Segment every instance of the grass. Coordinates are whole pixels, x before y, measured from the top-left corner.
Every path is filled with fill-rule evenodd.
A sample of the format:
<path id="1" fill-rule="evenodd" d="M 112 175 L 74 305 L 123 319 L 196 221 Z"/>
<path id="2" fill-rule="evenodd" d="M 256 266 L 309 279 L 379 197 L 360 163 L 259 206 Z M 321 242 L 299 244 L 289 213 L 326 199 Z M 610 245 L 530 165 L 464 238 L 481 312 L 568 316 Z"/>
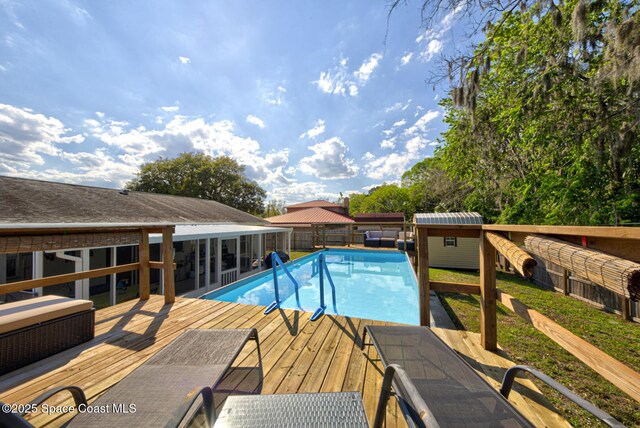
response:
<path id="1" fill-rule="evenodd" d="M 498 343 L 515 363 L 531 365 L 543 371 L 610 414 L 627 426 L 640 426 L 640 405 L 634 400 L 501 304 L 497 305 Z M 586 303 L 540 287 L 509 274 L 499 272 L 497 285 L 500 289 L 516 298 L 531 308 L 536 310 L 635 370 L 640 372 L 640 325 L 622 320 L 620 316 L 604 312 Z M 479 332 L 479 297 L 452 293 L 440 293 L 439 297 L 458 329 Z M 574 426 L 599 426 L 599 422 L 589 414 L 571 403 L 553 390 L 538 382 L 538 386 L 562 415 Z M 430 279 L 436 281 L 479 283 L 478 273 L 430 269 Z"/>
<path id="2" fill-rule="evenodd" d="M 292 251 L 290 254 L 291 261 L 292 260 L 294 260 L 300 258 L 304 256 L 312 253 L 312 251 Z"/>

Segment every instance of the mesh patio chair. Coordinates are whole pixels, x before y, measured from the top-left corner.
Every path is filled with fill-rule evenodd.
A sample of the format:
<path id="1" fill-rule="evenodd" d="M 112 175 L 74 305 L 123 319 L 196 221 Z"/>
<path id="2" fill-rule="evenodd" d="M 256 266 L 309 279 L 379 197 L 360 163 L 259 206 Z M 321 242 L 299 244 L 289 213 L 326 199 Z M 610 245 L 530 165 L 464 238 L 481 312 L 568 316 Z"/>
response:
<path id="1" fill-rule="evenodd" d="M 610 426 L 615 427 L 624 426 L 611 416 L 584 400 L 551 378 L 528 366 L 514 366 L 506 372 L 500 392 L 496 390 L 479 376 L 474 369 L 427 327 L 399 326 L 372 326 L 366 325 L 364 335 L 368 334 L 385 368 L 382 390 L 373 427 L 382 427 L 387 401 L 394 392 L 409 426 L 492 426 L 533 427 L 531 423 L 507 401 L 517 371 L 526 371 L 538 378 Z"/>

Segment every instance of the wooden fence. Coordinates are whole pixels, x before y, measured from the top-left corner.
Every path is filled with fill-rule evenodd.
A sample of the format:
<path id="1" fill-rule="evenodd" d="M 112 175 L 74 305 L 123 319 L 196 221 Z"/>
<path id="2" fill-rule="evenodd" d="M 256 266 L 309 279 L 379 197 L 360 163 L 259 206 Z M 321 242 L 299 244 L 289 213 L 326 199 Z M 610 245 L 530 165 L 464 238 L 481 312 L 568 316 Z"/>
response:
<path id="1" fill-rule="evenodd" d="M 497 351 L 497 328 L 496 305 L 498 301 L 623 391 L 640 403 L 640 374 L 567 330 L 553 321 L 496 288 L 496 249 L 487 238 L 487 232 L 499 233 L 502 239 L 507 239 L 519 244 L 523 243 L 526 237 L 532 234 L 544 235 L 578 244 L 622 258 L 638 262 L 640 258 L 640 229 L 613 227 L 524 226 L 492 225 L 435 225 L 417 224 L 417 245 L 418 271 L 421 325 L 429 325 L 430 318 L 429 297 L 429 290 L 480 295 L 480 316 L 481 344 L 486 350 Z M 429 236 L 479 237 L 480 284 L 448 283 L 429 281 L 429 262 L 427 240 Z M 625 317 L 631 315 L 629 297 L 619 296 L 625 309 L 622 312 Z M 571 286 L 571 276 L 562 272 L 564 290 Z M 538 267 L 544 264 L 539 261 Z"/>

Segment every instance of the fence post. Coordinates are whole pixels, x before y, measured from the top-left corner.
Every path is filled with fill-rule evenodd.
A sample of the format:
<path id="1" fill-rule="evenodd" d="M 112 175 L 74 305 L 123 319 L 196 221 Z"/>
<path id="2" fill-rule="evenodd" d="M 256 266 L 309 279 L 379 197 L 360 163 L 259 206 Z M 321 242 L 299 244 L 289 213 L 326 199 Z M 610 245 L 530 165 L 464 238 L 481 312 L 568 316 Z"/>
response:
<path id="1" fill-rule="evenodd" d="M 563 278 L 562 287 L 563 293 L 566 297 L 570 294 L 569 287 L 569 272 L 565 269 L 563 269 Z"/>
<path id="2" fill-rule="evenodd" d="M 480 254 L 480 280 L 481 302 L 480 312 L 481 344 L 485 350 L 495 351 L 497 348 L 497 331 L 496 308 L 496 269 L 495 250 L 486 238 L 484 231 L 481 231 L 479 240 Z"/>
<path id="3" fill-rule="evenodd" d="M 622 316 L 623 320 L 631 320 L 632 316 L 631 305 L 631 300 L 627 297 L 623 296 L 622 299 L 622 309 L 621 307 Z"/>
<path id="4" fill-rule="evenodd" d="M 430 326 L 430 299 L 429 271 L 428 248 L 428 230 L 425 228 L 419 228 L 418 230 L 416 243 L 418 247 L 418 268 L 419 290 L 420 318 L 420 326 Z"/>

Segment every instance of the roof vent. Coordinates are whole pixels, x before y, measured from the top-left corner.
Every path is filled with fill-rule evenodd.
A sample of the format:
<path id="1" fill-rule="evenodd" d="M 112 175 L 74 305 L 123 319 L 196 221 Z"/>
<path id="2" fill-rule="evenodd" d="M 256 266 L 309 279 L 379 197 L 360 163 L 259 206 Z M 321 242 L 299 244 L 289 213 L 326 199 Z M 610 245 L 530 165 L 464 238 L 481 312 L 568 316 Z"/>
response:
<path id="1" fill-rule="evenodd" d="M 127 189 L 123 189 L 118 192 L 123 195 L 127 195 L 129 194 L 129 190 Z"/>

